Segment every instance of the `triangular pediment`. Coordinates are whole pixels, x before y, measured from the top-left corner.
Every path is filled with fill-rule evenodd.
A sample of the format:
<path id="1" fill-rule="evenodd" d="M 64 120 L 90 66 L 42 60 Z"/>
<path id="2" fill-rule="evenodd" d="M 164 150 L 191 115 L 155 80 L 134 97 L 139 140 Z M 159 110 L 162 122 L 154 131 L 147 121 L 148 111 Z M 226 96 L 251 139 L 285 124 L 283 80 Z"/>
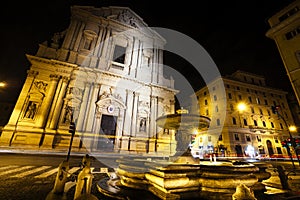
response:
<path id="1" fill-rule="evenodd" d="M 108 19 L 115 20 L 119 22 L 136 28 L 141 27 L 147 27 L 148 25 L 144 22 L 142 18 L 129 8 L 127 7 L 119 7 L 115 6 L 103 7 L 100 8 L 87 6 L 88 7 L 82 6 L 80 6 L 80 8 L 89 12 L 96 16 L 101 17 Z"/>
<path id="2" fill-rule="evenodd" d="M 114 6 L 104 7 L 82 6 L 73 6 L 73 9 L 77 10 L 85 11 L 86 15 L 91 14 L 96 17 L 104 18 L 124 25 L 131 28 L 136 29 L 142 30 L 143 34 L 154 36 L 158 38 L 164 43 L 165 43 L 165 39 L 159 34 L 146 24 L 141 17 L 128 7 L 122 7 Z"/>

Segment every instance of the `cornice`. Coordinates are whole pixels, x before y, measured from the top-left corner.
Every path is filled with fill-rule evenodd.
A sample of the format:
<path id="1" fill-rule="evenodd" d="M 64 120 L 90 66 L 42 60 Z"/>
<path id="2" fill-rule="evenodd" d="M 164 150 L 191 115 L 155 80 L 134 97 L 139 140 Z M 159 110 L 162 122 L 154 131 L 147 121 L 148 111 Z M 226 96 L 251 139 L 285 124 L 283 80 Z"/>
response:
<path id="1" fill-rule="evenodd" d="M 57 60 L 44 58 L 40 57 L 27 54 L 26 55 L 27 58 L 30 62 L 35 61 L 47 64 L 54 65 L 58 65 L 64 67 L 78 68 L 78 66 L 79 65 L 70 63 Z"/>
<path id="2" fill-rule="evenodd" d="M 269 38 L 273 39 L 276 34 L 277 33 L 283 29 L 287 28 L 285 27 L 290 27 L 292 23 L 293 24 L 298 22 L 299 24 L 300 16 L 300 12 L 298 12 L 298 13 L 290 17 L 276 25 L 272 27 L 267 31 L 265 35 Z"/>
<path id="3" fill-rule="evenodd" d="M 89 73 L 93 73 L 97 74 L 99 73 L 108 76 L 121 79 L 124 80 L 130 81 L 135 83 L 138 84 L 150 87 L 153 87 L 159 89 L 166 90 L 173 93 L 178 93 L 179 91 L 175 89 L 166 87 L 159 85 L 151 83 L 146 83 L 142 81 L 137 80 L 132 78 L 123 76 L 121 75 L 106 71 L 98 69 L 88 68 L 79 68 L 79 70 L 85 72 Z"/>

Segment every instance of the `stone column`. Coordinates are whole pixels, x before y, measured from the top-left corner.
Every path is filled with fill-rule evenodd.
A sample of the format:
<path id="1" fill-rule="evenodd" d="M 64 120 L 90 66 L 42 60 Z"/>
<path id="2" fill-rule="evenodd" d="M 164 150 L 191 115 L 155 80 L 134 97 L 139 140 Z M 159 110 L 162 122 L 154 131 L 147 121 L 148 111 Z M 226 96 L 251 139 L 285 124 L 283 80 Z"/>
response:
<path id="1" fill-rule="evenodd" d="M 149 59 L 149 66 L 151 70 L 151 76 L 150 81 L 152 84 L 153 80 L 153 76 L 154 64 L 154 49 L 152 49 L 150 58 Z"/>
<path id="2" fill-rule="evenodd" d="M 156 110 L 157 116 L 155 117 L 159 117 L 162 116 L 163 110 L 163 98 L 161 97 L 157 97 L 157 112 Z M 156 134 L 157 138 L 159 138 L 159 134 L 158 136 L 159 132 L 163 129 L 157 126 L 156 127 Z"/>
<path id="3" fill-rule="evenodd" d="M 154 48 L 153 63 L 153 68 L 152 72 L 153 76 L 152 74 L 153 80 L 152 79 L 153 83 L 157 83 L 158 81 L 158 52 L 157 48 Z"/>
<path id="4" fill-rule="evenodd" d="M 83 131 L 83 123 L 86 116 L 87 111 L 88 99 L 90 91 L 91 84 L 90 83 L 86 83 L 85 86 L 83 97 L 81 102 L 79 114 L 78 119 L 76 125 L 77 130 L 79 131 Z"/>
<path id="5" fill-rule="evenodd" d="M 157 73 L 157 77 L 158 75 L 157 80 L 158 78 L 157 82 L 158 84 L 162 84 L 163 82 L 163 54 L 161 49 L 156 50 L 158 51 L 158 58 Z"/>
<path id="6" fill-rule="evenodd" d="M 107 28 L 106 37 L 105 35 L 104 45 L 102 51 L 102 57 L 106 59 L 108 58 L 109 46 L 111 33 L 111 29 L 109 28 Z"/>
<path id="7" fill-rule="evenodd" d="M 73 21 L 72 19 L 68 30 L 66 34 L 65 39 L 62 46 L 65 49 L 70 49 L 71 42 L 74 35 L 75 30 L 77 26 L 78 21 L 77 23 L 77 21 L 73 19 Z"/>
<path id="8" fill-rule="evenodd" d="M 137 117 L 138 107 L 139 93 L 135 92 L 132 94 L 134 95 L 133 98 L 133 103 L 132 118 L 131 131 L 130 135 L 132 136 L 136 136 L 137 128 Z"/>
<path id="9" fill-rule="evenodd" d="M 91 86 L 92 91 L 89 100 L 89 104 L 87 108 L 87 113 L 86 117 L 85 126 L 84 130 L 90 132 L 93 130 L 93 126 L 95 118 L 96 110 L 96 102 L 98 98 L 98 93 L 100 88 L 100 84 L 95 84 Z"/>
<path id="10" fill-rule="evenodd" d="M 53 102 L 53 100 L 57 85 L 58 85 L 59 76 L 55 74 L 54 75 L 50 75 L 51 81 L 49 88 L 49 90 L 47 94 L 43 104 L 41 108 L 42 112 L 37 123 L 37 127 L 39 127 L 44 128 L 49 112 L 51 105 Z"/>
<path id="11" fill-rule="evenodd" d="M 77 36 L 74 46 L 73 50 L 77 52 L 79 47 L 80 43 L 83 33 L 83 28 L 84 30 L 85 24 L 83 23 L 81 23 L 80 29 Z"/>
<path id="12" fill-rule="evenodd" d="M 124 119 L 125 117 L 124 121 L 123 134 L 124 135 L 128 136 L 131 135 L 131 131 L 130 133 L 131 128 L 129 127 L 131 127 L 132 117 L 133 99 L 133 95 L 132 91 L 126 89 L 126 105 L 125 103 L 126 107 L 125 114 Z"/>
<path id="13" fill-rule="evenodd" d="M 126 89 L 126 94 L 125 105 L 126 107 L 124 111 L 124 115 L 123 118 L 124 118 L 123 122 L 121 144 L 121 150 L 129 150 L 130 146 L 129 142 L 129 138 L 131 134 L 131 129 L 132 117 L 133 99 L 133 92 L 129 90 Z"/>
<path id="14" fill-rule="evenodd" d="M 137 57 L 137 65 L 135 69 L 135 78 L 139 77 L 138 76 L 138 72 L 140 73 L 143 62 L 143 50 L 142 52 L 143 47 L 143 43 L 140 41 L 139 40 L 137 54 L 138 54 Z"/>
<path id="15" fill-rule="evenodd" d="M 125 67 L 124 70 L 124 74 L 130 75 L 130 71 L 132 59 L 133 49 L 133 39 L 132 38 L 128 39 L 129 42 L 128 43 L 127 50 L 126 48 L 126 53 L 125 58 L 126 56 L 125 65 L 129 67 Z"/>
<path id="16" fill-rule="evenodd" d="M 103 46 L 101 45 L 102 37 L 104 31 L 103 27 L 100 26 L 100 30 L 97 40 L 94 51 L 94 54 L 93 54 L 96 58 L 98 55 L 100 50 L 100 46 Z"/>
<path id="17" fill-rule="evenodd" d="M 58 120 L 60 116 L 61 111 L 63 103 L 63 99 L 65 95 L 67 86 L 68 84 L 69 79 L 67 77 L 63 77 L 62 80 L 62 84 L 61 89 L 59 93 L 56 105 L 54 109 L 53 117 L 50 123 L 50 129 L 56 129 L 57 127 Z"/>
<path id="18" fill-rule="evenodd" d="M 110 40 L 111 32 L 110 28 L 106 28 L 104 32 L 107 32 L 102 34 L 104 35 L 105 33 L 105 36 L 101 42 L 101 49 L 100 47 L 99 52 L 98 54 L 100 59 L 99 58 L 99 62 L 97 68 L 105 70 L 107 67 L 107 58 L 109 50 L 109 44 Z"/>
<path id="19" fill-rule="evenodd" d="M 136 71 L 138 59 L 139 47 L 139 40 L 135 38 L 134 39 L 133 44 L 133 48 L 132 48 L 133 50 L 131 59 L 130 74 L 133 77 L 137 76 L 136 75 Z"/>
<path id="20" fill-rule="evenodd" d="M 154 137 L 156 133 L 156 127 L 155 129 L 157 114 L 157 99 L 156 97 L 151 95 L 150 98 L 151 103 L 150 104 L 150 135 L 151 133 L 153 138 Z"/>
<path id="21" fill-rule="evenodd" d="M 132 149 L 132 145 L 131 145 L 132 143 L 131 138 L 136 136 L 137 120 L 137 112 L 138 100 L 139 94 L 135 92 L 133 92 L 132 107 L 131 112 L 132 110 L 131 115 L 130 132 L 130 134 L 128 144 L 128 150 L 131 150 Z"/>
<path id="22" fill-rule="evenodd" d="M 173 114 L 175 113 L 175 100 L 170 100 L 170 113 Z"/>

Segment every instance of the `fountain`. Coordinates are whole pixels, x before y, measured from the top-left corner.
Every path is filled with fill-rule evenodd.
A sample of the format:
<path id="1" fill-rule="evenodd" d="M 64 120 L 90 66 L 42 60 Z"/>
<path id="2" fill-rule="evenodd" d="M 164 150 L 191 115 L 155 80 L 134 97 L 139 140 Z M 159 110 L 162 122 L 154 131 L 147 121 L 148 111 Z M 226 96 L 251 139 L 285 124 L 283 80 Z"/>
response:
<path id="1" fill-rule="evenodd" d="M 196 198 L 205 199 L 232 199 L 232 195 L 236 192 L 236 188 L 245 187 L 251 187 L 257 185 L 261 179 L 257 175 L 259 172 L 259 167 L 247 162 L 237 161 L 217 161 L 216 159 L 208 161 L 202 161 L 194 158 L 191 154 L 189 146 L 190 140 L 190 135 L 193 129 L 197 129 L 201 131 L 206 131 L 210 123 L 210 119 L 206 117 L 189 113 L 185 110 L 181 110 L 175 114 L 171 114 L 159 117 L 156 121 L 158 126 L 165 129 L 176 130 L 176 135 L 177 147 L 175 155 L 169 157 L 169 159 L 163 159 L 139 157 L 118 159 L 119 165 L 116 171 L 116 176 L 112 178 L 100 181 L 98 185 L 99 191 L 109 196 L 124 199 L 128 198 L 133 199 L 132 194 L 136 195 L 138 191 L 147 191 L 147 194 L 153 195 L 150 199 L 158 198 L 166 200 L 171 199 L 192 199 Z M 261 187 L 252 187 L 261 189 Z"/>

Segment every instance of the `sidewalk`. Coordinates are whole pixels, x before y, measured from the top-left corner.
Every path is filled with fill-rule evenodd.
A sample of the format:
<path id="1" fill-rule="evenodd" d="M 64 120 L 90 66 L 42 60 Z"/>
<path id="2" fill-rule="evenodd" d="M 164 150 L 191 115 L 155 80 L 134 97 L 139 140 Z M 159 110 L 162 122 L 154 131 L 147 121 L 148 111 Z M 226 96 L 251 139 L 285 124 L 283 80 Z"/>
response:
<path id="1" fill-rule="evenodd" d="M 38 149 L 27 149 L 15 147 L 0 146 L 0 153 L 24 154 L 41 155 L 47 155 L 66 156 L 68 152 L 68 149 L 42 149 L 44 148 Z M 120 157 L 120 154 L 114 153 L 102 153 L 104 152 L 98 153 L 93 153 L 86 151 L 79 151 L 73 150 L 71 149 L 70 155 L 73 156 L 79 156 L 81 157 L 87 154 L 94 157 L 109 157 L 107 158 L 116 157 Z"/>
<path id="2" fill-rule="evenodd" d="M 271 177 L 268 179 L 263 181 L 263 184 L 266 185 L 267 193 L 268 194 L 272 195 L 276 195 L 278 199 L 300 199 L 300 167 L 296 168 L 294 172 L 290 172 L 286 171 L 285 174 L 286 174 L 288 178 L 287 182 L 290 189 L 283 189 L 279 175 L 279 174 L 276 168 L 272 168 L 266 169 L 268 170 L 266 171 L 271 173 Z"/>
<path id="3" fill-rule="evenodd" d="M 149 154 L 147 153 L 141 154 L 126 152 L 90 152 L 86 150 L 83 147 L 83 150 L 79 150 L 75 148 L 71 149 L 70 156 L 81 156 L 81 157 L 87 154 L 90 156 L 97 158 L 119 158 L 124 156 L 131 157 L 139 157 L 158 158 L 167 158 L 166 156 L 160 155 Z M 62 156 L 66 156 L 68 152 L 68 149 L 45 149 L 47 148 L 34 149 L 32 148 L 24 149 L 24 147 L 20 148 L 16 147 L 0 146 L 0 153 L 11 153 L 20 154 L 45 155 Z"/>

